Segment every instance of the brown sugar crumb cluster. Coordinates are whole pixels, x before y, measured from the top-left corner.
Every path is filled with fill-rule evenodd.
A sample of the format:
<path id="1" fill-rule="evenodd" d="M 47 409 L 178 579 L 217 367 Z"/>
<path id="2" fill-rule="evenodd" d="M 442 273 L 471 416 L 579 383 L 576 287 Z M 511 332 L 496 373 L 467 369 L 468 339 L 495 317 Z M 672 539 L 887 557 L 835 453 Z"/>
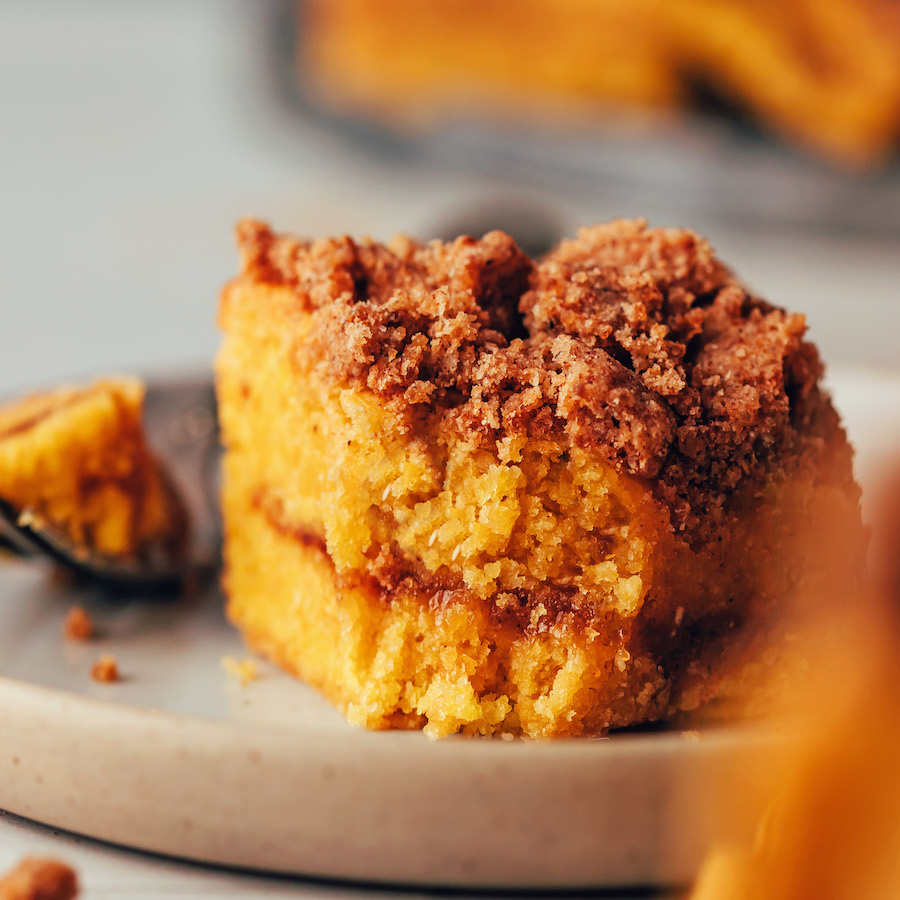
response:
<path id="1" fill-rule="evenodd" d="M 0 879 L 0 900 L 73 900 L 79 893 L 77 875 L 74 869 L 65 863 L 55 859 L 34 857 L 26 857 L 11 871 Z"/>
<path id="2" fill-rule="evenodd" d="M 246 273 L 259 280 L 291 286 L 303 311 L 316 311 L 311 347 L 321 371 L 337 382 L 363 385 L 401 412 L 443 418 L 441 425 L 485 443 L 513 433 L 539 437 L 564 431 L 575 446 L 593 449 L 627 474 L 654 479 L 654 492 L 669 506 L 675 528 L 700 538 L 740 483 L 780 475 L 771 463 L 783 450 L 794 462 L 827 445 L 837 419 L 817 385 L 822 369 L 815 347 L 804 340 L 805 320 L 752 296 L 715 256 L 707 242 L 686 229 L 649 229 L 645 222 L 621 220 L 581 230 L 541 259 L 533 262 L 503 233 L 422 245 L 400 238 L 386 246 L 344 238 L 310 242 L 278 237 L 265 225 L 247 220 L 237 230 Z"/>

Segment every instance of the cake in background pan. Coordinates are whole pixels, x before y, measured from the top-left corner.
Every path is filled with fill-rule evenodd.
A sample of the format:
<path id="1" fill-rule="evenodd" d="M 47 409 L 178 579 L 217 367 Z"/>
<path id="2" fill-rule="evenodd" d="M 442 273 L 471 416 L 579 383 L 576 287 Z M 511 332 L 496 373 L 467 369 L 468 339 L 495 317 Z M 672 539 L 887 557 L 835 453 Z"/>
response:
<path id="1" fill-rule="evenodd" d="M 493 118 L 546 120 L 548 115 L 589 122 L 626 109 L 655 110 L 698 106 L 699 98 L 714 99 L 792 143 L 851 167 L 874 166 L 896 149 L 900 126 L 900 13 L 892 0 L 573 0 L 431 0 L 304 0 L 299 7 L 301 79 L 337 108 L 405 123 L 470 117 L 474 113 Z"/>

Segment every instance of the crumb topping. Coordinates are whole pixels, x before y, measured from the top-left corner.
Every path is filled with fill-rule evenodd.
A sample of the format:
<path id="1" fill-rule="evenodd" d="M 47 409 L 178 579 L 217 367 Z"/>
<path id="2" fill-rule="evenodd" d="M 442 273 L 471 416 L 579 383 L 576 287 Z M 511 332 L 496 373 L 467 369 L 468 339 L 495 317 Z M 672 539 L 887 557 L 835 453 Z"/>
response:
<path id="1" fill-rule="evenodd" d="M 377 394 L 403 418 L 438 418 L 475 442 L 495 442 L 516 433 L 539 436 L 564 432 L 574 446 L 593 449 L 624 473 L 650 480 L 654 493 L 669 506 L 676 529 L 695 534 L 715 526 L 716 515 L 740 483 L 772 477 L 772 460 L 784 451 L 823 451 L 839 423 L 817 382 L 823 370 L 815 347 L 804 339 L 805 320 L 752 296 L 715 256 L 707 242 L 687 229 L 650 229 L 645 222 L 622 220 L 582 229 L 536 262 L 501 232 L 421 245 L 402 237 L 386 245 L 341 238 L 309 242 L 276 235 L 264 224 L 245 220 L 237 229 L 245 276 L 292 287 L 300 311 L 314 313 L 308 348 L 320 372 L 338 383 L 355 383 Z"/>
<path id="2" fill-rule="evenodd" d="M 26 857 L 15 868 L 0 879 L 0 900 L 73 900 L 78 894 L 77 874 L 70 866 L 60 861 L 48 858 Z"/>

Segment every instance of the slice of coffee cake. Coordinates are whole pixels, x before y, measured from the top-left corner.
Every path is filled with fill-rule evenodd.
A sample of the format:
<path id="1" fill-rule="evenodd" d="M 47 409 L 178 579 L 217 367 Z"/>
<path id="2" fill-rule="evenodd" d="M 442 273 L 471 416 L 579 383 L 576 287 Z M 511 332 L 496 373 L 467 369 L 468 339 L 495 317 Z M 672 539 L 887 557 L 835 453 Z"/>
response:
<path id="1" fill-rule="evenodd" d="M 803 340 L 804 320 L 753 298 L 691 231 L 649 229 L 641 222 L 620 221 L 584 230 L 534 263 L 503 233 L 422 246 L 403 238 L 385 246 L 346 238 L 308 242 L 276 235 L 264 224 L 245 220 L 238 229 L 243 271 L 223 292 L 220 316 L 225 338 L 218 360 L 218 388 L 226 453 L 224 494 L 228 611 L 251 645 L 316 687 L 359 725 L 424 729 L 429 733 L 594 734 L 696 708 L 756 656 L 788 600 L 815 593 L 816 579 L 842 577 L 856 559 L 859 515 L 849 447 L 831 404 L 817 384 L 822 370 L 815 349 Z M 815 520 L 837 524 L 822 531 L 830 560 L 794 548 L 794 530 Z"/>

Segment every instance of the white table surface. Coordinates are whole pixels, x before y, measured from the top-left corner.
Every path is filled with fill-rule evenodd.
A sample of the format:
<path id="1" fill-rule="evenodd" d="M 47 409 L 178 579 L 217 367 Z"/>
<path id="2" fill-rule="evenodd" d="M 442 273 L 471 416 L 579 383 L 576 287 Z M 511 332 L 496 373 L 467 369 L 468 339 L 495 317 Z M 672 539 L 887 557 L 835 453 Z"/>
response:
<path id="1" fill-rule="evenodd" d="M 0 0 L 0 393 L 108 371 L 152 371 L 208 365 L 218 341 L 213 318 L 218 289 L 236 267 L 230 228 L 239 217 L 250 214 L 269 219 L 279 227 L 314 234 L 345 232 L 385 237 L 401 229 L 418 235 L 486 198 L 525 195 L 550 206 L 567 225 L 645 212 L 639 209 L 612 209 L 578 196 L 555 195 L 496 179 L 371 161 L 332 136 L 284 116 L 269 90 L 259 55 L 260 29 L 270 4 L 197 0 L 118 3 L 111 0 Z M 900 246 L 896 240 L 739 229 L 695 218 L 689 223 L 708 233 L 721 253 L 761 294 L 806 313 L 827 361 L 896 367 L 900 321 Z M 356 889 L 223 872 L 156 858 L 82 840 L 0 813 L 0 871 L 25 854 L 53 854 L 79 867 L 87 897 L 272 897 L 360 895 Z"/>

